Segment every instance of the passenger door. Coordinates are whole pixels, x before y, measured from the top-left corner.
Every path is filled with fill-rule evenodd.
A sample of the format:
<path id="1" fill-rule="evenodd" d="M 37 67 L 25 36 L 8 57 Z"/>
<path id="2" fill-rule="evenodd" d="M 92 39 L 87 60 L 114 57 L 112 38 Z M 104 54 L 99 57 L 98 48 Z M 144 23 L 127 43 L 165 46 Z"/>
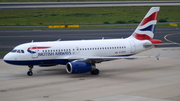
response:
<path id="1" fill-rule="evenodd" d="M 131 46 L 131 53 L 135 53 L 136 49 L 136 47 L 135 42 L 131 40 L 130 42 Z"/>
<path id="2" fill-rule="evenodd" d="M 34 45 L 30 47 L 30 50 L 34 53 L 30 53 L 32 54 L 32 58 L 38 58 L 38 51 L 37 46 Z"/>

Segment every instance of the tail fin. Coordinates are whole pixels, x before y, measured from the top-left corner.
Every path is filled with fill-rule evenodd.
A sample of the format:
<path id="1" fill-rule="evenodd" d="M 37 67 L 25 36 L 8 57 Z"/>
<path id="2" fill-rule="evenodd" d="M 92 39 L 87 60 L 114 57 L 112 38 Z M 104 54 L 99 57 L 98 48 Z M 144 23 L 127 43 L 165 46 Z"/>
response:
<path id="1" fill-rule="evenodd" d="M 141 22 L 133 33 L 130 37 L 133 37 L 139 40 L 146 40 L 153 39 L 154 35 L 155 28 L 157 21 L 158 15 L 160 8 L 161 7 L 151 7 L 151 8 Z"/>

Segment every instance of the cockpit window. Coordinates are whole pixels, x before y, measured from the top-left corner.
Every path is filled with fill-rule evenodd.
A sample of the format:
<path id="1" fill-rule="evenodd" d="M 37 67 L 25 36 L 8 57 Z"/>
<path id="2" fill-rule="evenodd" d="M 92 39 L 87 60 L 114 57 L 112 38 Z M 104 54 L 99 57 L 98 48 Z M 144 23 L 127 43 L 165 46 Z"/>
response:
<path id="1" fill-rule="evenodd" d="M 17 53 L 21 53 L 20 50 L 17 50 Z"/>
<path id="2" fill-rule="evenodd" d="M 15 53 L 24 53 L 24 50 L 13 50 L 10 52 Z"/>
<path id="3" fill-rule="evenodd" d="M 17 50 L 13 50 L 10 52 L 15 53 L 16 53 Z"/>
<path id="4" fill-rule="evenodd" d="M 21 53 L 24 53 L 24 50 L 21 50 Z"/>

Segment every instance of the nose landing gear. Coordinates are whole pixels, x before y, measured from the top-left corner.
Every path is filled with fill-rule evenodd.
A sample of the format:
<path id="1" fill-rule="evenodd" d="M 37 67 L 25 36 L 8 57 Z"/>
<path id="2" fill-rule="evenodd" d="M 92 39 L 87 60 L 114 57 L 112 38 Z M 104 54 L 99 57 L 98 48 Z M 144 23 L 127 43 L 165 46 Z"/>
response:
<path id="1" fill-rule="evenodd" d="M 33 75 L 32 68 L 33 70 L 33 65 L 28 65 L 29 69 L 29 71 L 27 73 L 28 76 L 32 76 Z"/>

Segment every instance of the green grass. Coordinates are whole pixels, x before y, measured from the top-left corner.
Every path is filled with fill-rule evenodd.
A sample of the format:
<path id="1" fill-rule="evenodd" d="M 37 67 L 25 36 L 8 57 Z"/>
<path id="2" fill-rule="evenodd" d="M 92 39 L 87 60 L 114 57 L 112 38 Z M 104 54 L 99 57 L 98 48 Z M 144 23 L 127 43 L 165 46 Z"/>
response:
<path id="1" fill-rule="evenodd" d="M 129 23 L 140 22 L 150 8 L 150 6 L 139 6 L 141 7 L 135 6 L 131 6 L 129 7 L 95 7 L 75 8 L 59 8 L 39 9 L 30 9 L 10 10 L 4 10 L 0 11 L 0 26 L 8 26 L 31 25 L 55 25 L 74 24 L 82 25 L 87 24 L 101 24 L 108 23 L 112 24 L 117 23 Z M 158 19 L 167 20 L 168 22 L 179 21 L 180 21 L 180 6 L 161 6 L 161 8 Z"/>
<path id="2" fill-rule="evenodd" d="M 0 30 L 21 30 L 34 29 L 34 30 L 37 29 L 50 29 L 47 27 L 7 27 L 1 28 L 0 26 Z"/>
<path id="3" fill-rule="evenodd" d="M 135 28 L 138 26 L 136 25 L 118 25 L 110 26 L 106 25 L 108 26 L 82 26 L 78 28 L 50 28 L 53 29 L 98 29 L 113 28 Z M 0 30 L 12 30 L 25 29 L 23 30 L 30 29 L 34 29 L 32 30 L 39 29 L 50 29 L 47 27 L 8 27 L 4 28 L 0 28 Z M 158 24 L 157 23 L 156 28 L 176 28 L 178 27 L 171 26 L 168 24 Z M 180 24 L 177 25 L 180 26 Z"/>
<path id="4" fill-rule="evenodd" d="M 0 55 L 4 55 L 8 53 L 7 51 L 0 51 Z"/>

